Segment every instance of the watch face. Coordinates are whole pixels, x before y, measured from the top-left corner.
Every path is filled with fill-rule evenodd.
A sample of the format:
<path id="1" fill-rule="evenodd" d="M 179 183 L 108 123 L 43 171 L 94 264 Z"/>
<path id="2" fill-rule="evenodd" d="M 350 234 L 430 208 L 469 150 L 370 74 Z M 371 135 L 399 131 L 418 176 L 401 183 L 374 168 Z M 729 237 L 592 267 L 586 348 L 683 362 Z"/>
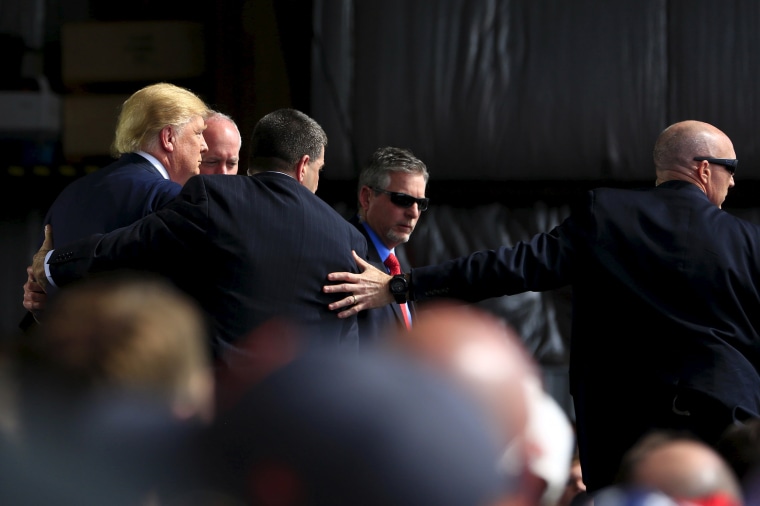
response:
<path id="1" fill-rule="evenodd" d="M 391 292 L 395 294 L 400 293 L 405 293 L 407 289 L 405 279 L 401 278 L 393 278 L 390 283 L 390 288 Z"/>
<path id="2" fill-rule="evenodd" d="M 407 281 L 403 274 L 392 277 L 390 282 L 389 287 L 391 293 L 394 297 L 397 303 L 401 304 L 406 302 L 407 297 L 406 293 L 408 289 Z"/>

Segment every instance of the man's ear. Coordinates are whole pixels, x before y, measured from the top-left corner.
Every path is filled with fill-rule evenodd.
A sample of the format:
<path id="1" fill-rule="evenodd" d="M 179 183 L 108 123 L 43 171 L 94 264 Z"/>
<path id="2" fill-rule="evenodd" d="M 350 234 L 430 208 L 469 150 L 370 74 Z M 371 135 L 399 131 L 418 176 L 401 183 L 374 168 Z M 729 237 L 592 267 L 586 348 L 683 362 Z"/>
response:
<path id="1" fill-rule="evenodd" d="M 296 164 L 295 171 L 295 177 L 301 184 L 305 178 L 307 167 L 308 162 L 310 161 L 310 157 L 307 155 L 303 155 Z"/>
<path id="2" fill-rule="evenodd" d="M 362 209 L 367 209 L 369 205 L 369 200 L 370 196 L 373 191 L 372 189 L 365 185 L 360 189 L 359 194 L 359 204 Z"/>
<path id="3" fill-rule="evenodd" d="M 710 165 L 708 161 L 704 160 L 700 162 L 700 164 L 697 169 L 697 175 L 700 182 L 704 185 L 708 184 L 710 180 L 711 172 Z"/>
<path id="4" fill-rule="evenodd" d="M 170 125 L 166 125 L 168 126 L 163 127 L 159 133 L 159 143 L 163 149 L 170 152 L 174 150 L 175 134 L 173 127 Z"/>

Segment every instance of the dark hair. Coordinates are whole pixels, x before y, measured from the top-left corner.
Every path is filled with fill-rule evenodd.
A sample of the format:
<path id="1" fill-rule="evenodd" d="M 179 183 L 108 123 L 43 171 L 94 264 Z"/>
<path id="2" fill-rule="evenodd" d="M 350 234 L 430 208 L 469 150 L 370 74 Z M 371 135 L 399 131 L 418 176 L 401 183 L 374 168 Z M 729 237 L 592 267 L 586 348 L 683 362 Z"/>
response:
<path id="1" fill-rule="evenodd" d="M 305 114 L 295 109 L 280 109 L 266 115 L 256 124 L 251 138 L 248 175 L 263 170 L 289 170 L 302 156 L 307 155 L 312 159 L 318 159 L 327 143 L 327 136 L 321 126 L 314 120 Z"/>

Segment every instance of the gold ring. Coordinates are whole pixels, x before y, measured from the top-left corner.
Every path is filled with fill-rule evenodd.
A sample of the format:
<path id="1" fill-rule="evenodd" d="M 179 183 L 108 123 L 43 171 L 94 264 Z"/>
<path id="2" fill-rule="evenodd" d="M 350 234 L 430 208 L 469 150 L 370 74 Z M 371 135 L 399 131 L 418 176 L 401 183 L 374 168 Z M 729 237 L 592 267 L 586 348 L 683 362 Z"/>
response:
<path id="1" fill-rule="evenodd" d="M 356 305 L 357 301 L 356 297 L 353 293 L 352 295 L 353 299 L 353 305 Z"/>

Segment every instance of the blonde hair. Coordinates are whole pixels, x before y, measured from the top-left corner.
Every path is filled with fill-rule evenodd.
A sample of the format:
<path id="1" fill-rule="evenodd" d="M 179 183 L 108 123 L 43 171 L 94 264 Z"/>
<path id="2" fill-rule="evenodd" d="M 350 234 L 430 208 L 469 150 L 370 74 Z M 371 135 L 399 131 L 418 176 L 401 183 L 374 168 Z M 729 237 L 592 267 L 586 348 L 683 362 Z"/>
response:
<path id="1" fill-rule="evenodd" d="M 206 104 L 199 96 L 188 90 L 169 83 L 157 83 L 140 89 L 128 98 L 123 104 L 118 118 L 114 140 L 111 146 L 111 154 L 116 157 L 126 153 L 142 150 L 149 151 L 157 145 L 159 132 L 166 126 L 170 125 L 180 129 L 197 116 L 206 118 L 211 112 Z"/>
<path id="2" fill-rule="evenodd" d="M 101 388 L 143 392 L 162 399 L 182 418 L 197 415 L 207 419 L 213 409 L 210 346 L 205 319 L 196 302 L 160 278 L 137 273 L 123 272 L 97 276 L 66 287 L 52 303 L 40 331 L 39 352 L 43 362 L 93 390 Z"/>

